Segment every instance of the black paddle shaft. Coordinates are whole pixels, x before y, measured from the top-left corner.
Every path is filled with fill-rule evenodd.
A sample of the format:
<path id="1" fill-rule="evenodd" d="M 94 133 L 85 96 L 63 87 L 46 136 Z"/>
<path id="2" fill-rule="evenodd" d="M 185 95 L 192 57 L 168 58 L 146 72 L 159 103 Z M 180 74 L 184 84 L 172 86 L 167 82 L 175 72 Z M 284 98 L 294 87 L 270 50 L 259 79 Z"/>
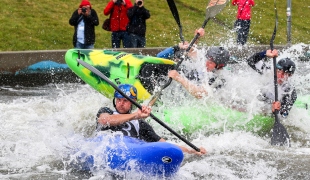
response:
<path id="1" fill-rule="evenodd" d="M 184 38 L 182 32 L 182 27 L 181 22 L 180 20 L 178 11 L 176 6 L 174 0 L 167 0 L 167 2 L 169 6 L 171 12 L 173 16 L 179 27 L 179 35 L 182 42 L 184 42 Z"/>
<path id="2" fill-rule="evenodd" d="M 117 91 L 124 97 L 137 107 L 142 110 L 142 106 L 135 101 L 130 98 L 122 91 L 111 81 L 102 73 L 97 69 L 89 64 L 79 59 L 77 59 L 78 63 L 82 65 L 89 70 L 97 75 L 103 79 L 108 83 Z M 200 152 L 200 149 L 198 148 L 176 132 L 155 116 L 151 113 L 150 116 L 161 125 L 184 142 L 198 152 Z"/>
<path id="3" fill-rule="evenodd" d="M 187 58 L 187 53 L 192 47 L 199 37 L 200 35 L 198 32 L 192 40 L 185 52 L 185 53 L 178 63 L 177 64 L 174 69 L 177 70 L 180 66 L 182 64 L 183 60 Z M 161 89 L 161 91 L 170 85 L 172 81 L 172 77 L 171 79 L 170 77 L 166 84 L 163 85 Z M 206 25 L 210 19 L 211 18 L 209 18 L 205 20 L 202 26 L 202 28 L 205 28 Z"/>
<path id="4" fill-rule="evenodd" d="M 287 132 L 285 127 L 280 123 L 278 115 L 278 110 L 274 110 L 275 121 L 273 129 L 273 131 L 271 139 L 271 145 L 278 145 L 282 146 L 288 143 L 287 141 L 289 140 L 289 136 Z M 274 79 L 275 97 L 275 101 L 278 101 L 278 91 L 277 74 L 276 61 L 276 57 L 273 57 L 273 61 Z M 275 21 L 275 25 L 273 33 L 270 42 L 270 46 L 272 52 L 274 50 L 274 46 L 273 45 L 276 34 L 277 28 L 278 19 L 276 5 L 276 0 L 274 0 L 275 12 L 276 17 Z"/>

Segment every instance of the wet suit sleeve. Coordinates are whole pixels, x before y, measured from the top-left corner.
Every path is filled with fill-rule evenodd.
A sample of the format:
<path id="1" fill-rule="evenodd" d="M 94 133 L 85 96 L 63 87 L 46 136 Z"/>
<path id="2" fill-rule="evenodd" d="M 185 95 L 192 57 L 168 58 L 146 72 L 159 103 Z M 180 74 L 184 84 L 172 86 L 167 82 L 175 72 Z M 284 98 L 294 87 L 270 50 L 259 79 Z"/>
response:
<path id="1" fill-rule="evenodd" d="M 101 131 L 110 129 L 110 126 L 104 127 L 98 123 L 98 119 L 100 116 L 100 114 L 105 113 L 107 113 L 111 115 L 113 114 L 113 112 L 110 108 L 106 107 L 101 107 L 103 108 L 100 108 L 96 116 L 96 123 L 97 123 L 96 127 L 97 131 L 99 127 Z"/>
<path id="2" fill-rule="evenodd" d="M 147 142 L 158 142 L 161 138 L 160 136 L 156 134 L 154 130 L 147 122 L 143 120 L 139 120 L 140 130 L 139 129 L 140 139 L 141 139 Z"/>
<path id="3" fill-rule="evenodd" d="M 294 89 L 291 94 L 291 95 L 288 94 L 283 96 L 282 100 L 281 101 L 281 108 L 279 113 L 283 116 L 281 117 L 285 117 L 284 118 L 288 116 L 289 112 L 293 106 L 293 105 L 297 98 L 297 94 L 295 89 Z"/>
<path id="4" fill-rule="evenodd" d="M 249 58 L 247 60 L 248 65 L 253 69 L 258 72 L 258 73 L 263 74 L 263 70 L 266 68 L 266 64 L 262 61 L 265 57 L 266 59 L 266 51 L 262 51 L 262 52 L 257 53 L 253 55 Z"/>
<path id="5" fill-rule="evenodd" d="M 167 48 L 166 49 L 162 51 L 157 54 L 157 57 L 167 59 L 173 59 L 175 54 L 176 54 L 176 52 L 180 51 L 180 49 L 178 45 L 175 46 Z"/>

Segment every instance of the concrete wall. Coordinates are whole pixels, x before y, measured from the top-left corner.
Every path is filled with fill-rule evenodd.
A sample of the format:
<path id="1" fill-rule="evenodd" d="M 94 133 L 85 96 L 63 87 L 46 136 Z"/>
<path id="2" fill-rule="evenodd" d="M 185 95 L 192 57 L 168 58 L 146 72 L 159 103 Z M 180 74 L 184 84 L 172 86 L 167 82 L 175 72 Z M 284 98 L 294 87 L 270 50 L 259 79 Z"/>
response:
<path id="1" fill-rule="evenodd" d="M 64 69 L 56 71 L 49 71 L 34 73 L 36 72 L 26 73 L 18 73 L 19 71 L 24 69 L 34 64 L 44 61 L 49 60 L 61 64 L 65 64 L 64 56 L 67 50 L 51 50 L 47 51 L 24 51 L 4 52 L 0 52 L 0 85 L 22 85 L 27 86 L 40 85 L 50 83 L 73 82 L 80 82 L 79 78 L 78 78 L 68 69 Z M 229 49 L 232 55 L 238 58 L 244 58 L 249 56 L 255 52 L 268 49 L 270 46 L 252 46 L 254 47 L 243 48 L 242 50 L 235 48 Z M 134 53 L 153 56 L 165 48 L 145 48 L 143 49 L 118 49 L 115 51 L 122 51 L 130 53 Z M 286 46 L 275 46 L 275 48 L 280 50 L 286 48 Z"/>

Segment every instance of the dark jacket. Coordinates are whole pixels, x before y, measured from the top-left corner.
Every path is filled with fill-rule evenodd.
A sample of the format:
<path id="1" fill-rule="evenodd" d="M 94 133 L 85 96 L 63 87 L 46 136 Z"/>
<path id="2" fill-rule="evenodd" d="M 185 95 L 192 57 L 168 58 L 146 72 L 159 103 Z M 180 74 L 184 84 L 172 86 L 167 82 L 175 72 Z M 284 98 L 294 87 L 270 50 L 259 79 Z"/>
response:
<path id="1" fill-rule="evenodd" d="M 73 44 L 74 48 L 76 46 L 77 38 L 77 28 L 79 23 L 83 18 L 84 20 L 85 25 L 84 34 L 85 41 L 84 44 L 87 45 L 94 44 L 95 42 L 95 26 L 98 26 L 99 24 L 99 19 L 95 10 L 93 9 L 91 9 L 91 15 L 87 17 L 83 15 L 79 15 L 77 10 L 73 13 L 71 19 L 70 17 L 69 24 L 73 26 L 74 26 L 75 30 L 73 37 Z"/>
<path id="2" fill-rule="evenodd" d="M 150 14 L 148 10 L 143 6 L 139 8 L 137 5 L 134 6 L 128 9 L 127 14 L 127 15 L 129 19 L 129 23 L 127 27 L 127 32 L 135 34 L 140 36 L 145 37 L 146 31 L 146 19 L 150 18 Z"/>

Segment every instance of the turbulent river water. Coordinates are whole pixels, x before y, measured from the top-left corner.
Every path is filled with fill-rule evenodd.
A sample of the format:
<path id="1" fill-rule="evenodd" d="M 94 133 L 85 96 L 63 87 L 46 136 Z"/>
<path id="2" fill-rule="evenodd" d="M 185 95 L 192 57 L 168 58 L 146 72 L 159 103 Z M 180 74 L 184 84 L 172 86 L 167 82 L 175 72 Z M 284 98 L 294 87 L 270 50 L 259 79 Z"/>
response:
<path id="1" fill-rule="evenodd" d="M 91 174 L 71 171 L 66 160 L 66 154 L 71 147 L 79 146 L 79 139 L 92 136 L 95 126 L 95 116 L 99 108 L 103 106 L 111 106 L 111 101 L 94 90 L 88 84 L 67 84 L 53 84 L 37 87 L 14 87 L 4 86 L 0 87 L 0 118 L 1 122 L 0 131 L 0 179 L 140 179 L 156 179 L 128 172 L 123 176 L 115 176 L 104 170 Z M 206 147 L 208 154 L 200 157 L 192 155 L 186 155 L 178 174 L 173 179 L 277 179 L 310 179 L 310 114 L 308 109 L 301 110 L 293 107 L 288 118 L 282 122 L 287 129 L 291 137 L 291 147 L 270 146 L 270 134 L 260 136 L 254 133 L 241 131 L 225 131 L 217 133 L 207 133 L 206 127 L 186 136 L 194 145 Z M 251 105 L 261 81 L 269 77 L 272 81 L 274 76 L 267 76 L 261 77 L 243 63 L 239 61 L 239 65 L 229 65 L 228 70 L 227 86 L 229 90 L 225 90 L 219 95 L 212 95 L 221 99 L 243 98 L 244 101 L 251 102 L 245 105 L 246 109 Z M 194 111 L 195 105 L 200 106 L 204 104 L 204 100 L 195 100 L 177 85 L 173 83 L 164 93 L 162 100 L 163 105 L 169 106 L 173 104 L 190 104 Z M 310 67 L 307 62 L 296 62 L 297 70 L 292 79 L 300 97 L 309 93 L 309 75 Z M 150 122 L 156 131 L 170 142 L 176 144 L 184 144 L 151 119 Z M 281 53 L 281 57 L 288 56 L 294 58 L 294 54 L 285 51 Z M 173 128 L 180 132 L 178 126 L 174 124 Z"/>

